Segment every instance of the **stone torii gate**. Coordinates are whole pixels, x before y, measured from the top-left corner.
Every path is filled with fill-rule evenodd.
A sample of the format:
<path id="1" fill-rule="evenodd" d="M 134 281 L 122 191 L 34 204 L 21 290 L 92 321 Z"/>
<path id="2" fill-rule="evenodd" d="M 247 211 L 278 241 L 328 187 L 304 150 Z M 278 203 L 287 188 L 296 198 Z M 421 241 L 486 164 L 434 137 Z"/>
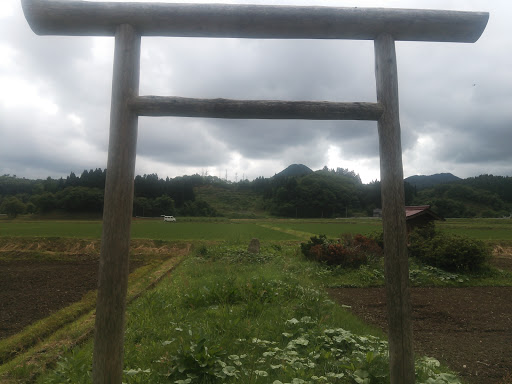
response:
<path id="1" fill-rule="evenodd" d="M 414 368 L 408 262 L 407 258 L 402 159 L 395 41 L 475 42 L 480 37 L 488 21 L 488 13 L 424 10 L 246 5 L 144 3 L 120 3 L 50 0 L 21 0 L 26 19 L 35 33 L 40 35 L 115 36 L 115 43 L 109 144 L 97 306 L 96 312 L 93 383 L 122 383 L 124 320 L 125 314 L 138 116 L 172 116 L 253 119 L 366 120 L 377 121 L 379 140 L 387 303 L 389 323 L 389 339 L 391 383 L 414 383 Z M 141 36 L 205 37 L 275 39 L 350 39 L 374 41 L 377 103 L 203 99 L 139 95 L 140 50 Z"/>

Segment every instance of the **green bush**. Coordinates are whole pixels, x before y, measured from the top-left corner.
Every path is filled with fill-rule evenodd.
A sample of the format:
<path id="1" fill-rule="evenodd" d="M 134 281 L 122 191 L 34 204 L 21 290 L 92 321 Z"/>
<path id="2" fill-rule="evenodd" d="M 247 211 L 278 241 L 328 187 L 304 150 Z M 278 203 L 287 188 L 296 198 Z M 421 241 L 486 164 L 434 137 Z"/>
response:
<path id="1" fill-rule="evenodd" d="M 409 237 L 409 256 L 415 257 L 420 261 L 428 265 L 436 267 L 451 272 L 477 272 L 483 269 L 487 264 L 491 256 L 490 250 L 484 242 L 479 240 L 475 240 L 465 236 L 441 233 L 434 230 L 433 225 L 428 227 L 419 229 L 411 233 Z"/>
<path id="2" fill-rule="evenodd" d="M 340 239 L 336 240 L 328 240 L 325 235 L 311 237 L 309 242 L 300 244 L 302 252 L 307 259 L 323 263 L 330 266 L 340 266 L 346 268 L 357 268 L 362 265 L 368 263 L 368 261 L 382 256 L 382 250 L 374 240 L 359 234 L 355 235 L 347 234 Z"/>
<path id="3" fill-rule="evenodd" d="M 369 238 L 376 242 L 377 245 L 382 249 L 384 249 L 384 245 L 383 232 L 382 230 L 378 231 L 375 231 L 369 235 Z"/>
<path id="4" fill-rule="evenodd" d="M 314 258 L 311 253 L 311 248 L 315 246 L 319 245 L 323 246 L 328 244 L 329 242 L 326 237 L 326 235 L 319 235 L 318 237 L 316 236 L 311 237 L 309 241 L 306 243 L 301 243 L 301 251 L 306 258 L 310 260 Z"/>

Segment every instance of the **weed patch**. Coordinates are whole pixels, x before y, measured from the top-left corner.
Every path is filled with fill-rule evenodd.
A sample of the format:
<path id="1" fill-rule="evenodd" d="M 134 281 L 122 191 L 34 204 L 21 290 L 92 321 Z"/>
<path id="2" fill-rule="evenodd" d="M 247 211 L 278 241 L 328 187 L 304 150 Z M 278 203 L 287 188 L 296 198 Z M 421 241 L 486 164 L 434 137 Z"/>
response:
<path id="1" fill-rule="evenodd" d="M 382 338 L 381 332 L 366 326 L 345 310 L 332 302 L 321 288 L 322 280 L 313 274 L 311 263 L 300 259 L 296 247 L 286 246 L 279 251 L 274 247 L 262 247 L 262 254 L 271 256 L 255 264 L 246 257 L 243 250 L 236 246 L 199 247 L 195 256 L 185 260 L 175 272 L 155 289 L 145 294 L 129 306 L 126 331 L 124 383 L 173 383 L 178 384 L 201 383 L 385 383 L 389 382 L 387 344 Z M 65 373 L 71 375 L 90 365 L 90 360 L 85 361 L 80 357 L 89 355 L 92 345 L 86 345 L 84 351 L 63 356 L 56 371 L 39 379 L 39 383 L 54 383 Z M 417 368 L 419 384 L 445 373 L 434 367 L 428 371 L 420 359 Z M 81 371 L 83 378 L 76 383 L 88 383 L 88 373 Z"/>
<path id="2" fill-rule="evenodd" d="M 334 240 L 327 239 L 325 235 L 314 236 L 306 243 L 301 243 L 301 250 L 303 254 L 307 259 L 323 263 L 329 266 L 339 266 L 343 268 L 356 268 L 369 262 L 381 258 L 382 254 L 382 250 L 379 246 L 373 239 L 357 234 L 358 235 L 345 234 L 340 239 Z"/>
<path id="3" fill-rule="evenodd" d="M 261 251 L 261 252 L 255 254 L 251 253 L 244 249 L 236 248 L 224 245 L 220 245 L 209 249 L 206 245 L 202 245 L 196 253 L 196 256 L 205 260 L 213 262 L 220 261 L 235 264 L 263 264 L 268 262 L 277 256 L 280 249 L 279 246 L 270 247 Z"/>

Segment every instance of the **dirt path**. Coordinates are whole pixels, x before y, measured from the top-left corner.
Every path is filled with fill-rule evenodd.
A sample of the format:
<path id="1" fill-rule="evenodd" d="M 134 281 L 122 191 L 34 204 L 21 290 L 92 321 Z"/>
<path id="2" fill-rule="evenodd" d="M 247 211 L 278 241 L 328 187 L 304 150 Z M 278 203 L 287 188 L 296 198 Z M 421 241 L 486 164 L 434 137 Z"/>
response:
<path id="1" fill-rule="evenodd" d="M 447 365 L 469 383 L 480 384 L 511 383 L 512 365 L 512 287 L 472 287 L 470 288 L 412 288 L 411 295 L 415 354 L 433 356 Z M 330 290 L 330 294 L 338 303 L 351 306 L 353 312 L 367 322 L 387 330 L 387 322 L 386 301 L 384 288 L 339 288 Z M 507 375 L 509 380 L 503 380 Z"/>

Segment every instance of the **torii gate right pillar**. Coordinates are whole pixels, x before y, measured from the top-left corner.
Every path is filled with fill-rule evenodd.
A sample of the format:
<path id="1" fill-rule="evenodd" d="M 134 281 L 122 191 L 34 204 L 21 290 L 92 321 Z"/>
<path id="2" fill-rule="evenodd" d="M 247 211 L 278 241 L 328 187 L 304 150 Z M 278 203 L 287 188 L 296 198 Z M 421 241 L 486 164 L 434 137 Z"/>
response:
<path id="1" fill-rule="evenodd" d="M 377 101 L 383 105 L 384 112 L 378 121 L 378 128 L 380 159 L 381 188 L 386 286 L 386 292 L 389 327 L 388 333 L 390 364 L 390 383 L 409 384 L 415 382 L 410 296 L 408 260 L 406 238 L 405 206 L 401 142 L 396 55 L 394 40 L 390 34 L 381 34 L 374 40 Z"/>

